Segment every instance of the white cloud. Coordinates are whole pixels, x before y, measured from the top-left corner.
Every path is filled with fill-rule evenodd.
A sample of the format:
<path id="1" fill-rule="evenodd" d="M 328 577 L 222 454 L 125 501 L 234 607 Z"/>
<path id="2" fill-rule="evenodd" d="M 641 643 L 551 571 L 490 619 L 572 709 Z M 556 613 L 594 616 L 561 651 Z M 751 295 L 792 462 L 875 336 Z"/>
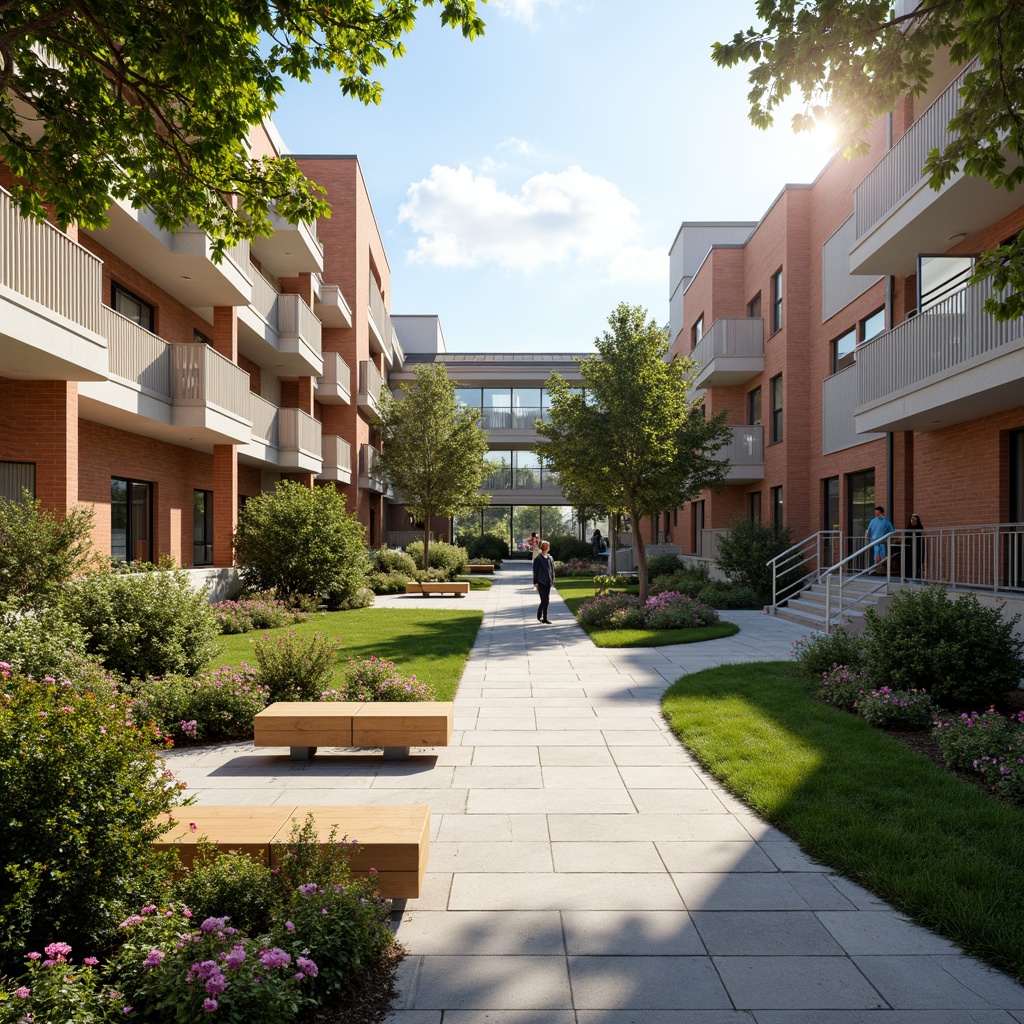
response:
<path id="1" fill-rule="evenodd" d="M 416 248 L 408 253 L 409 262 L 452 268 L 493 264 L 510 271 L 529 271 L 551 264 L 578 264 L 601 268 L 608 280 L 664 281 L 667 276 L 667 258 L 661 249 L 649 249 L 641 244 L 637 209 L 612 182 L 573 166 L 559 173 L 543 172 L 524 181 L 518 194 L 502 191 L 493 177 L 475 173 L 464 165 L 457 167 L 433 166 L 429 177 L 411 185 L 398 217 L 419 235 Z"/>
<path id="2" fill-rule="evenodd" d="M 531 28 L 535 28 L 534 15 L 539 7 L 545 5 L 557 6 L 562 0 L 490 0 L 489 7 Z"/>
<path id="3" fill-rule="evenodd" d="M 497 144 L 496 149 L 508 149 L 520 156 L 530 156 L 536 153 L 534 146 L 530 142 L 511 135 L 510 137 Z"/>

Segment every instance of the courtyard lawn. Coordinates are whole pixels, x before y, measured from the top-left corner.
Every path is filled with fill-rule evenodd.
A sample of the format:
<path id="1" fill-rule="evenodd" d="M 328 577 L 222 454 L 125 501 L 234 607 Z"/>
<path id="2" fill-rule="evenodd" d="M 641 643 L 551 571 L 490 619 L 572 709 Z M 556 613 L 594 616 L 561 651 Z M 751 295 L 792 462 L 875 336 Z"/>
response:
<path id="1" fill-rule="evenodd" d="M 470 575 L 457 576 L 458 581 L 469 581 L 471 591 L 485 591 L 491 589 L 493 581 L 489 576 Z"/>
<path id="2" fill-rule="evenodd" d="M 334 672 L 335 683 L 340 682 L 349 658 L 379 658 L 392 661 L 403 676 L 415 675 L 418 680 L 433 687 L 438 700 L 453 700 L 462 671 L 482 622 L 482 612 L 478 610 L 367 608 L 350 611 L 317 613 L 300 623 L 276 629 L 221 636 L 221 651 L 206 667 L 237 666 L 244 662 L 256 664 L 251 649 L 251 641 L 265 634 L 274 635 L 291 631 L 300 636 L 318 632 L 341 639 L 342 646 Z"/>
<path id="3" fill-rule="evenodd" d="M 698 759 L 735 794 L 795 840 L 808 855 L 876 893 L 897 908 L 987 962 L 1024 980 L 1024 933 L 1020 913 L 1024 902 L 1024 810 L 1005 804 L 955 776 L 863 720 L 811 698 L 810 683 L 791 663 L 772 662 L 714 668 L 683 677 L 666 690 L 662 705 L 673 730 Z"/>
<path id="4" fill-rule="evenodd" d="M 602 648 L 658 647 L 706 641 L 734 635 L 740 628 L 732 623 L 721 621 L 712 625 L 678 630 L 631 629 L 612 630 L 584 628 L 596 646 Z M 592 579 L 578 579 L 565 578 L 556 580 L 556 588 L 575 617 L 582 602 L 596 595 L 597 588 Z M 614 588 L 627 593 L 638 594 L 640 589 L 636 586 Z"/>

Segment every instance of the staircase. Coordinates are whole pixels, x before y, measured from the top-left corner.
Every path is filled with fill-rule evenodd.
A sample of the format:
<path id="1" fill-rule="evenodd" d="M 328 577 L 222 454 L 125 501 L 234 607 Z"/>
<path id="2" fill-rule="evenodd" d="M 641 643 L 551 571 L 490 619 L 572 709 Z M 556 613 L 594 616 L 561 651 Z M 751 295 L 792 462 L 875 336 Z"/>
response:
<path id="1" fill-rule="evenodd" d="M 836 613 L 835 588 L 833 583 L 833 626 L 843 624 L 850 632 L 859 633 L 863 627 L 865 610 L 889 596 L 885 580 L 861 579 L 847 582 L 844 587 L 844 605 L 853 602 L 854 606 L 842 614 L 841 619 Z M 825 582 L 816 582 L 809 585 L 777 606 L 775 613 L 778 617 L 804 626 L 809 630 L 825 631 L 826 587 Z"/>

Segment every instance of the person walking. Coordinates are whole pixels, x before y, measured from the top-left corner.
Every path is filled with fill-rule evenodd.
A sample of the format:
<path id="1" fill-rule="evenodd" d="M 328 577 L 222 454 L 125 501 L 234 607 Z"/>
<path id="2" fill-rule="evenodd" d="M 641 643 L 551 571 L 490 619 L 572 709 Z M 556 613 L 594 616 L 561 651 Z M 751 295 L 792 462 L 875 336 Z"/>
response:
<path id="1" fill-rule="evenodd" d="M 549 541 L 540 541 L 540 553 L 533 559 L 533 584 L 539 595 L 540 601 L 537 613 L 537 621 L 549 625 L 548 612 L 550 593 L 555 578 L 553 558 L 549 554 Z"/>
<path id="2" fill-rule="evenodd" d="M 873 553 L 876 566 L 886 557 L 887 550 L 886 537 L 895 532 L 894 526 L 886 516 L 882 506 L 876 506 L 874 510 L 874 518 L 868 525 L 865 538 L 874 543 Z"/>
<path id="3" fill-rule="evenodd" d="M 590 541 L 594 557 L 597 558 L 601 555 L 602 549 L 602 538 L 601 531 L 597 528 L 595 528 Z"/>

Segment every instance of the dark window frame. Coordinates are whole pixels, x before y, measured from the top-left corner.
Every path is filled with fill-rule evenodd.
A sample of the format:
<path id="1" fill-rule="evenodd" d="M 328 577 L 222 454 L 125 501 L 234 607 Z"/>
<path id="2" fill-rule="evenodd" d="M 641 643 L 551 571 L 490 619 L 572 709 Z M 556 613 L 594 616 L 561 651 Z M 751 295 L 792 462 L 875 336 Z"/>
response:
<path id="1" fill-rule="evenodd" d="M 156 317 L 156 311 L 155 306 L 115 281 L 111 281 L 111 308 L 120 314 L 151 333 L 155 333 Z M 130 316 L 118 308 L 118 296 L 123 296 L 139 305 L 142 313 L 148 313 L 148 323 Z"/>
<path id="2" fill-rule="evenodd" d="M 112 558 L 129 562 L 154 562 L 154 482 L 121 477 L 111 476 L 111 540 L 110 545 Z M 113 489 L 116 481 L 125 484 L 124 521 L 124 557 L 114 551 L 115 507 Z M 145 488 L 146 498 L 146 510 L 145 537 L 136 536 L 136 524 L 133 512 L 135 488 Z M 145 544 L 147 550 L 139 558 L 137 549 L 140 544 Z"/>
<path id="3" fill-rule="evenodd" d="M 784 399 L 783 378 L 781 373 L 770 379 L 771 425 L 771 444 L 780 443 L 783 439 L 783 403 Z"/>
<path id="4" fill-rule="evenodd" d="M 778 485 L 771 488 L 772 518 L 773 524 L 778 528 L 784 527 L 784 500 L 783 485 Z"/>
<path id="5" fill-rule="evenodd" d="M 775 334 L 783 328 L 783 268 L 781 267 L 771 275 L 771 333 Z"/>
<path id="6" fill-rule="evenodd" d="M 214 491 L 195 487 L 193 491 L 193 566 L 209 566 L 214 564 L 213 548 L 214 542 L 214 530 L 213 511 Z M 198 495 L 203 495 L 202 521 L 199 520 L 200 511 L 197 499 Z"/>

